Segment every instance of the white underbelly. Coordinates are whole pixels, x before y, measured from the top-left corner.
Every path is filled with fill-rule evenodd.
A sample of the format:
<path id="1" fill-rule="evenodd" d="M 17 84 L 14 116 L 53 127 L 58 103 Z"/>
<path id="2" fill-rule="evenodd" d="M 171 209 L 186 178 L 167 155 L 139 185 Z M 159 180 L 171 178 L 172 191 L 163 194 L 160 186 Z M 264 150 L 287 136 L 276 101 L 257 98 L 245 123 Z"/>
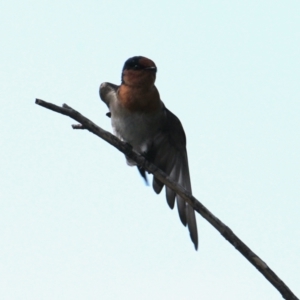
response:
<path id="1" fill-rule="evenodd" d="M 126 111 L 122 111 L 121 113 L 115 112 L 115 115 L 112 111 L 112 126 L 115 133 L 119 138 L 133 146 L 134 149 L 139 152 L 145 152 L 159 129 L 161 122 L 162 114 L 134 113 Z"/>

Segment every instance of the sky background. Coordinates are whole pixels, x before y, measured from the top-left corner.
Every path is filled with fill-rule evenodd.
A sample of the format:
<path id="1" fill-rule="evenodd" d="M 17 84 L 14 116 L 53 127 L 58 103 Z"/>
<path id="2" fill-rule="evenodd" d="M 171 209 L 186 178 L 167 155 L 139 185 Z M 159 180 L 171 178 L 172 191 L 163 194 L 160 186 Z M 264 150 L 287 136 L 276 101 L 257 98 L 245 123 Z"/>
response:
<path id="1" fill-rule="evenodd" d="M 111 130 L 110 121 L 105 115 L 107 109 L 98 96 L 99 83 L 108 81 L 119 84 L 123 64 L 130 56 L 141 55 L 153 59 L 158 67 L 157 86 L 165 105 L 180 118 L 186 133 L 191 176 L 194 196 L 235 232 L 249 247 L 267 263 L 299 298 L 300 292 L 300 133 L 300 1 L 284 1 L 146 1 L 15 1 L 1 2 L 0 9 L 1 30 L 0 83 L 1 180 L 0 199 L 0 298 L 6 300 L 47 299 L 175 299 L 283 299 L 277 290 L 209 224 L 198 214 L 199 250 L 195 252 L 186 228 L 181 225 L 177 211 L 169 209 L 163 193 L 158 196 L 144 184 L 136 169 L 128 167 L 122 154 L 89 132 L 72 130 L 73 120 L 33 104 L 36 97 L 59 105 L 67 103 L 106 130 Z"/>

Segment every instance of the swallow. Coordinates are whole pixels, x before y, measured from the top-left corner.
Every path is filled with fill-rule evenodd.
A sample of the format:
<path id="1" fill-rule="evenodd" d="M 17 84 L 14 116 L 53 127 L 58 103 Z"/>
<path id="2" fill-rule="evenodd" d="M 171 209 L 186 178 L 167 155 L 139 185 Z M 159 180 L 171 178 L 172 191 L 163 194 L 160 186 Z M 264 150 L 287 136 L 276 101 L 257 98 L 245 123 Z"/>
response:
<path id="1" fill-rule="evenodd" d="M 186 138 L 184 130 L 180 121 L 172 112 L 167 109 L 161 100 L 159 92 L 155 85 L 157 67 L 153 61 L 143 56 L 135 56 L 128 59 L 124 64 L 121 77 L 121 84 L 117 85 L 107 82 L 101 83 L 99 91 L 100 97 L 109 109 L 108 117 L 111 117 L 111 122 L 114 134 L 123 141 L 131 145 L 135 151 L 141 154 L 148 160 L 159 168 L 190 192 L 192 192 L 190 178 L 186 145 Z M 188 227 L 191 239 L 196 249 L 198 248 L 198 237 L 196 219 L 194 209 L 172 190 L 166 186 L 165 189 L 167 202 L 170 208 L 173 209 L 176 201 L 180 219 L 183 225 Z M 164 187 L 163 183 L 153 176 L 152 187 L 158 195 Z M 137 164 L 126 156 L 127 164 L 132 166 Z M 144 169 L 138 166 L 141 175 L 146 179 L 146 174 Z"/>

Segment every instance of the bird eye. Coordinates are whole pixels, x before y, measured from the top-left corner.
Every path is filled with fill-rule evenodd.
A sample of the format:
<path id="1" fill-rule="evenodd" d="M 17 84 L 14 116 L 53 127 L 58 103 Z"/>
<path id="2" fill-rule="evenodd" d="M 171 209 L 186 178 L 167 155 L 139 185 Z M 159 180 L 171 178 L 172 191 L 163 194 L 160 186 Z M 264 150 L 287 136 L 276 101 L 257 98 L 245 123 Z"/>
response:
<path id="1" fill-rule="evenodd" d="M 123 72 L 125 70 L 140 70 L 144 68 L 140 65 L 139 60 L 134 57 L 135 58 L 128 59 L 125 63 L 123 68 Z"/>

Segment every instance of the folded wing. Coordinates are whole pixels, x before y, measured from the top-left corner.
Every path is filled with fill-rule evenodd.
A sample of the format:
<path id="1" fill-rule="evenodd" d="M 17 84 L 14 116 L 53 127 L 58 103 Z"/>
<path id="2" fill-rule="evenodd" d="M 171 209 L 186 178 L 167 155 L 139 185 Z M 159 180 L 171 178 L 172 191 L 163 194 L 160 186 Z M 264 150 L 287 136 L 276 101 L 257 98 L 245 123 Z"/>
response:
<path id="1" fill-rule="evenodd" d="M 148 154 L 150 161 L 152 162 L 161 169 L 173 179 L 190 192 L 192 192 L 189 171 L 187 154 L 186 149 L 186 139 L 184 131 L 180 121 L 174 114 L 165 108 L 165 122 L 157 136 L 155 138 Z M 196 249 L 198 248 L 198 240 L 197 227 L 194 209 L 190 205 L 185 202 L 183 198 L 176 194 L 174 191 L 165 186 L 167 202 L 172 210 L 176 200 L 180 219 L 184 226 L 188 225 L 190 235 Z M 153 188 L 156 193 L 160 193 L 164 185 L 157 178 L 153 177 Z"/>

